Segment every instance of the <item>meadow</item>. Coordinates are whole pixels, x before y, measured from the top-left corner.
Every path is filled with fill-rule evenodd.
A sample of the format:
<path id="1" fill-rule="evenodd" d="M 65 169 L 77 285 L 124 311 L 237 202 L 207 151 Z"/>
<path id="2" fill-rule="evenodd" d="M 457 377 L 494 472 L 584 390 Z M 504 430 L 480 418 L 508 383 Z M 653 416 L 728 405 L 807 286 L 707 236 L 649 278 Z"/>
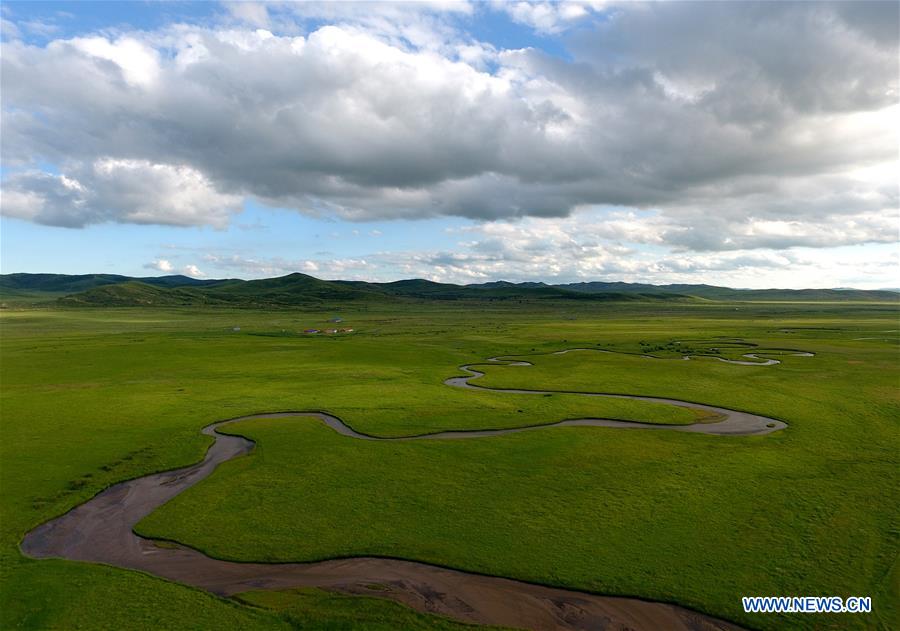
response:
<path id="1" fill-rule="evenodd" d="M 416 613 L 385 600 L 341 596 L 315 590 L 247 594 L 227 600 L 135 572 L 60 560 L 34 561 L 19 554 L 18 543 L 30 528 L 69 509 L 116 481 L 197 461 L 210 442 L 198 430 L 212 421 L 265 411 L 321 410 L 338 416 L 358 431 L 388 437 L 455 429 L 516 427 L 586 416 L 677 424 L 697 421 L 690 411 L 646 402 L 587 398 L 562 391 L 602 392 L 670 397 L 754 412 L 787 421 L 787 430 L 766 436 L 717 436 L 603 428 L 551 428 L 487 439 L 422 443 L 373 443 L 341 437 L 312 419 L 255 420 L 228 427 L 257 441 L 254 453 L 233 461 L 141 522 L 138 532 L 191 545 L 213 556 L 235 560 L 298 561 L 357 555 L 386 555 L 584 590 L 674 602 L 753 628 L 891 628 L 897 620 L 900 448 L 897 307 L 879 303 L 712 303 L 652 305 L 633 304 L 458 305 L 346 306 L 324 309 L 28 309 L 1 312 L 0 543 L 2 628 L 183 628 L 189 619 L 198 627 L 287 628 L 457 628 L 463 625 Z M 769 616 L 742 614 L 739 597 L 745 594 L 872 595 L 875 609 L 871 615 Z M 486 386 L 561 391 L 550 396 L 458 390 L 442 384 L 463 365 L 497 355 L 522 355 L 534 366 L 484 366 Z M 726 337 L 752 342 L 783 362 L 773 366 L 740 366 L 702 357 L 683 362 L 684 348 L 734 359 L 755 349 L 730 346 Z M 303 335 L 304 328 L 322 328 L 338 313 L 355 332 L 340 336 Z M 607 349 L 617 353 L 545 354 L 574 346 Z M 812 352 L 814 357 L 787 356 L 782 348 Z"/>

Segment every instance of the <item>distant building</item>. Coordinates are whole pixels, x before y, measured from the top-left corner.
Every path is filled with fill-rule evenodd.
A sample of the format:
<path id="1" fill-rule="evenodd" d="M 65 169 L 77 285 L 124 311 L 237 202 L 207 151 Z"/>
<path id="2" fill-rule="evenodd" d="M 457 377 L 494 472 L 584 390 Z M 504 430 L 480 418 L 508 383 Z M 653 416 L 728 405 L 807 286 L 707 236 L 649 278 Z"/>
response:
<path id="1" fill-rule="evenodd" d="M 320 332 L 318 329 L 310 328 L 312 329 L 308 329 L 304 330 L 304 333 L 311 334 L 316 334 Z"/>
<path id="2" fill-rule="evenodd" d="M 327 334 L 333 334 L 338 333 L 338 330 L 336 329 L 330 328 L 332 329 L 326 329 L 324 332 Z"/>
<path id="3" fill-rule="evenodd" d="M 336 317 L 331 319 L 330 318 L 329 322 L 336 323 L 340 323 L 343 321 L 342 318 Z"/>

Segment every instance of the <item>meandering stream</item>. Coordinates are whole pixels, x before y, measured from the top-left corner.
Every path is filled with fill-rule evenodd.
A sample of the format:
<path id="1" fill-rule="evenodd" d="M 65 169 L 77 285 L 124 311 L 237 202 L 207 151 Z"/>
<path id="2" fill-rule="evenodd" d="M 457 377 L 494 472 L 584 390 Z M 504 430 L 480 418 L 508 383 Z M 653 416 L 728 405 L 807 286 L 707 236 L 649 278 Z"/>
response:
<path id="1" fill-rule="evenodd" d="M 702 410 L 722 417 L 719 422 L 682 425 L 662 425 L 596 418 L 576 419 L 534 426 L 494 430 L 450 431 L 396 438 L 380 438 L 358 432 L 337 417 L 319 412 L 283 412 L 252 415 L 216 422 L 201 430 L 215 439 L 201 462 L 178 469 L 149 475 L 113 485 L 74 509 L 33 529 L 22 539 L 21 551 L 34 559 L 53 557 L 106 564 L 141 571 L 226 596 L 249 590 L 278 589 L 305 586 L 390 598 L 421 611 L 444 615 L 467 622 L 533 629 L 603 629 L 609 628 L 693 630 L 738 629 L 735 625 L 675 605 L 632 598 L 605 596 L 543 586 L 499 577 L 482 575 L 402 559 L 362 557 L 307 563 L 246 563 L 217 560 L 187 546 L 145 539 L 132 531 L 139 521 L 172 498 L 210 475 L 220 463 L 251 452 L 255 443 L 242 437 L 220 433 L 218 428 L 241 421 L 264 418 L 308 417 L 317 419 L 344 436 L 366 440 L 428 440 L 469 439 L 566 426 L 591 426 L 733 435 L 767 434 L 787 427 L 782 421 L 744 412 L 673 399 L 620 394 L 572 392 L 579 396 L 624 398 Z M 446 379 L 447 386 L 526 394 L 546 394 L 560 391 L 488 388 L 470 383 L 485 374 L 475 369 L 476 364 L 459 367 L 467 375 Z M 530 363 L 519 359 L 491 358 L 490 362 L 527 367 Z"/>

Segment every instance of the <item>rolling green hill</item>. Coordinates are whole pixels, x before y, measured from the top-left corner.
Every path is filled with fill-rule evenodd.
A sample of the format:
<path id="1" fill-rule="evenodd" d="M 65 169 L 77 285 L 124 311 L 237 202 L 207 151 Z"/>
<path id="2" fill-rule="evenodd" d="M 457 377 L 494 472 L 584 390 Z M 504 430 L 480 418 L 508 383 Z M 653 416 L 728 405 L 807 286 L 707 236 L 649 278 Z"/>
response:
<path id="1" fill-rule="evenodd" d="M 514 283 L 503 281 L 465 285 L 441 283 L 423 279 L 410 279 L 386 283 L 319 279 L 305 274 L 295 273 L 280 277 L 254 280 L 227 279 L 217 280 L 202 280 L 180 275 L 141 278 L 106 274 L 69 275 L 59 274 L 17 274 L 0 275 L 0 298 L 14 303 L 55 301 L 62 306 L 190 306 L 194 305 L 256 307 L 274 306 L 323 305 L 336 302 L 387 303 L 410 301 L 586 301 L 595 302 L 668 301 L 687 302 L 698 300 L 731 301 L 900 301 L 900 293 L 885 290 L 869 291 L 850 289 L 782 289 L 748 290 L 697 284 L 656 285 L 616 282 L 596 282 L 555 285 L 534 282 Z"/>
<path id="2" fill-rule="evenodd" d="M 0 275 L 0 291 L 5 292 L 32 293 L 36 292 L 57 293 L 71 293 L 85 290 L 100 286 L 126 282 L 133 279 L 126 276 L 107 274 L 88 274 L 82 275 L 14 273 Z"/>
<path id="3" fill-rule="evenodd" d="M 13 273 L 0 275 L 0 292 L 15 291 L 30 293 L 35 292 L 60 293 L 65 294 L 87 290 L 96 287 L 138 281 L 150 285 L 165 287 L 209 286 L 229 282 L 224 280 L 209 280 L 197 279 L 182 275 L 170 275 L 155 277 L 133 277 L 111 274 L 86 274 L 82 275 Z"/>
<path id="4" fill-rule="evenodd" d="M 312 304 L 330 301 L 362 301 L 384 299 L 378 294 L 367 290 L 346 286 L 336 282 L 325 281 L 300 273 L 294 273 L 281 277 L 247 281 L 231 281 L 208 288 L 198 290 L 211 301 L 237 305 L 285 305 Z"/>
<path id="5" fill-rule="evenodd" d="M 86 291 L 64 296 L 57 301 L 61 304 L 72 306 L 105 306 L 109 307 L 130 306 L 181 306 L 207 304 L 213 303 L 205 295 L 194 290 L 182 288 L 170 288 L 158 287 L 137 281 L 129 281 L 124 283 L 95 287 Z"/>
<path id="6" fill-rule="evenodd" d="M 348 281 L 325 281 L 304 274 L 294 273 L 282 277 L 248 281 L 230 280 L 187 286 L 162 286 L 138 280 L 103 285 L 60 297 L 57 304 L 71 306 L 237 306 L 242 307 L 320 305 L 348 302 L 361 303 L 386 303 L 432 301 L 545 301 L 549 300 L 590 302 L 611 301 L 622 302 L 645 301 L 688 301 L 693 299 L 678 294 L 596 293 L 575 292 L 550 286 L 531 287 L 508 284 L 492 287 L 463 286 L 416 279 L 385 283 L 372 283 Z"/>
<path id="7" fill-rule="evenodd" d="M 657 294 L 679 294 L 714 300 L 745 301 L 768 301 L 772 300 L 789 301 L 900 301 L 900 294 L 887 290 L 825 289 L 738 289 L 702 284 L 680 284 L 658 285 L 617 282 L 583 282 L 555 286 L 569 290 L 587 293 L 600 293 L 611 292 Z"/>

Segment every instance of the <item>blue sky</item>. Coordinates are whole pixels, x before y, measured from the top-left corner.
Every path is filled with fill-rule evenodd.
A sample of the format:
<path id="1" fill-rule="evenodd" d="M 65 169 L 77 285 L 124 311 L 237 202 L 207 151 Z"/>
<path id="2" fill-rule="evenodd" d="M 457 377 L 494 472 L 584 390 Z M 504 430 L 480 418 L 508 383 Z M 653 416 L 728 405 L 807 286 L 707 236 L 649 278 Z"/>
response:
<path id="1" fill-rule="evenodd" d="M 303 261 L 321 261 L 321 268 L 311 273 L 340 279 L 342 273 L 333 273 L 327 262 L 335 259 L 350 260 L 387 251 L 405 250 L 413 243 L 425 243 L 447 249 L 454 247 L 455 241 L 450 231 L 468 222 L 455 218 L 438 218 L 407 222 L 348 222 L 310 217 L 289 211 L 266 208 L 250 201 L 243 212 L 226 228 L 153 226 L 106 223 L 78 229 L 46 226 L 11 218 L 0 218 L 3 234 L 2 264 L 4 273 L 19 271 L 58 273 L 110 273 L 140 276 L 155 276 L 165 272 L 153 264 L 161 260 L 173 262 L 173 273 L 180 273 L 185 265 L 194 264 L 201 268 L 211 254 L 225 259 L 237 257 L 245 263 L 240 267 L 219 266 L 224 270 L 215 277 L 265 277 L 287 273 L 288 269 L 301 270 Z M 278 260 L 285 262 L 287 267 L 278 267 Z M 394 280 L 388 273 L 383 279 Z"/>
<path id="2" fill-rule="evenodd" d="M 897 186 L 897 37 L 883 26 L 897 10 L 888 3 L 840 5 L 576 3 L 294 4 L 157 2 L 5 2 L 3 7 L 1 271 L 134 274 L 186 273 L 200 277 L 266 277 L 301 271 L 325 278 L 384 280 L 413 277 L 463 283 L 492 280 L 702 282 L 740 286 L 897 286 L 899 219 Z M 792 66 L 779 62 L 781 48 L 794 54 Z"/>

